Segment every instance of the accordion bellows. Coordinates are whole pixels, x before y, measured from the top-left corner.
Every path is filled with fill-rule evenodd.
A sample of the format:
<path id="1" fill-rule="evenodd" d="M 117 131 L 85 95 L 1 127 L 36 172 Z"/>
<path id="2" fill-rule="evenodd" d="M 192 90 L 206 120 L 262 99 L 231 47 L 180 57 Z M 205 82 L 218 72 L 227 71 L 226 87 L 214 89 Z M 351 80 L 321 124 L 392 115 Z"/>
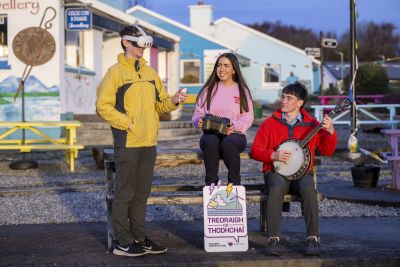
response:
<path id="1" fill-rule="evenodd" d="M 209 133 L 214 134 L 218 134 L 225 135 L 226 131 L 230 124 L 230 120 L 227 118 L 214 115 L 210 114 L 206 114 L 204 118 L 203 127 L 203 129 L 204 133 L 209 134 Z"/>

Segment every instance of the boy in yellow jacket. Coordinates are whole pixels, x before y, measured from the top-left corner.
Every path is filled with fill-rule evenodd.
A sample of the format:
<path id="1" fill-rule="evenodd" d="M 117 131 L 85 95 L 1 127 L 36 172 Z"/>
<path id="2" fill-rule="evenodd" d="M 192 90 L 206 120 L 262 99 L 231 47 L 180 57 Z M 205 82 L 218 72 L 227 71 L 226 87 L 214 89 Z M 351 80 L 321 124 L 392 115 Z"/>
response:
<path id="1" fill-rule="evenodd" d="M 127 26 L 120 32 L 121 38 L 121 45 L 125 52 L 118 55 L 118 62 L 109 69 L 102 82 L 98 93 L 96 106 L 97 112 L 106 122 L 110 124 L 114 140 L 116 171 L 116 190 L 112 210 L 112 222 L 115 234 L 116 243 L 113 250 L 114 255 L 131 256 L 140 256 L 146 254 L 159 254 L 168 250 L 156 244 L 145 236 L 145 226 L 146 203 L 150 192 L 156 156 L 156 148 L 159 123 L 159 113 L 172 111 L 176 109 L 179 103 L 185 100 L 186 95 L 179 91 L 172 97 L 168 96 L 161 80 L 153 68 L 147 66 L 143 56 L 144 49 L 152 46 L 152 37 L 147 35 L 139 26 Z"/>

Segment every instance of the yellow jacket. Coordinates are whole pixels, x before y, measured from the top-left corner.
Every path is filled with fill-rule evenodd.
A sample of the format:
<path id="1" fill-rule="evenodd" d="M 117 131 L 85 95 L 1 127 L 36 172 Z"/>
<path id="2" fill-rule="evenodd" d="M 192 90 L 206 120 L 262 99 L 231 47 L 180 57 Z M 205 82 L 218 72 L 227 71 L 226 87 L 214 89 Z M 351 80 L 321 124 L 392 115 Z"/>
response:
<path id="1" fill-rule="evenodd" d="M 159 113 L 168 112 L 174 110 L 178 107 L 173 104 L 164 87 L 161 80 L 153 68 L 146 65 L 146 61 L 142 58 L 139 61 L 140 67 L 137 72 L 134 66 L 137 59 L 127 59 L 123 53 L 118 55 L 118 62 L 109 68 L 102 82 L 97 95 L 96 109 L 98 114 L 107 122 L 111 125 L 114 141 L 115 148 L 156 146 L 157 142 L 157 137 L 159 125 Z M 133 124 L 133 129 L 129 131 L 129 125 L 131 121 Z"/>

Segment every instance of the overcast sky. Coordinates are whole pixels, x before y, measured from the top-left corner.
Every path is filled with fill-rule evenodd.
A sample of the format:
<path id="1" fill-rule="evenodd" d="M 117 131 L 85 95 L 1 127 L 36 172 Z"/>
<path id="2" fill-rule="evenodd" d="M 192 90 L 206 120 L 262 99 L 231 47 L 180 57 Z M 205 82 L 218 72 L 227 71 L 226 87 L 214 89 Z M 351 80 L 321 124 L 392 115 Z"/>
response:
<path id="1" fill-rule="evenodd" d="M 310 28 L 316 32 L 323 31 L 332 31 L 339 35 L 349 29 L 350 11 L 350 0 L 202 0 L 206 4 L 211 4 L 214 8 L 214 20 L 223 17 L 227 17 L 246 24 L 265 21 L 275 22 L 279 20 L 284 24 L 289 24 L 303 27 Z M 356 0 L 359 15 L 358 22 L 373 21 L 378 23 L 385 22 L 391 22 L 397 26 L 397 31 L 400 32 L 400 0 Z M 148 8 L 154 11 L 189 26 L 189 14 L 188 5 L 196 4 L 198 0 L 147 0 Z"/>

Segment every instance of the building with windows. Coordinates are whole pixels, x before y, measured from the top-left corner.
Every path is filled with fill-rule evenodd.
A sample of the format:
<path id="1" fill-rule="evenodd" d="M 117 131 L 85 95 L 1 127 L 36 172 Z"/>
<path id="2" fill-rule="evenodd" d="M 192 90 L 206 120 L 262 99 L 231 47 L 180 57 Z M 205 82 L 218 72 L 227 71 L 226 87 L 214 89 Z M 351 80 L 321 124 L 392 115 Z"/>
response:
<path id="1" fill-rule="evenodd" d="M 22 77 L 28 65 L 20 60 L 25 55 L 41 57 L 42 53 L 52 50 L 54 54 L 47 62 L 33 67 L 28 78 L 25 83 L 26 121 L 59 121 L 63 114 L 72 113 L 76 115 L 95 115 L 96 90 L 108 68 L 117 62 L 117 54 L 123 52 L 120 43 L 119 31 L 125 26 L 137 23 L 154 38 L 154 46 L 150 49 L 146 49 L 145 58 L 158 73 L 163 80 L 169 93 L 173 94 L 179 87 L 178 73 L 179 65 L 180 37 L 163 29 L 96 0 L 65 1 L 43 0 L 37 0 L 27 1 L 23 4 L 17 4 L 13 1 L 0 0 L 0 121 L 21 121 L 21 100 L 19 96 L 14 103 L 14 97 Z M 19 35 L 21 31 L 31 27 L 45 28 L 54 40 L 53 45 L 48 45 L 33 31 L 29 31 L 29 35 Z M 88 13 L 91 17 L 69 17 Z M 69 22 L 74 20 L 79 22 L 71 28 Z M 80 11 L 68 13 L 68 10 L 80 10 Z"/>
<path id="2" fill-rule="evenodd" d="M 187 87 L 190 94 L 197 94 L 211 73 L 215 62 L 219 55 L 225 52 L 235 52 L 242 67 L 248 67 L 250 64 L 250 60 L 239 53 L 231 46 L 229 42 L 224 42 L 224 40 L 219 40 L 201 32 L 197 29 L 194 29 L 161 15 L 141 6 L 135 6 L 125 11 L 133 16 L 174 34 L 181 38 L 180 45 L 180 54 L 179 77 L 180 87 L 182 88 Z"/>
<path id="3" fill-rule="evenodd" d="M 311 93 L 319 90 L 320 80 L 319 61 L 307 55 L 303 50 L 246 26 L 228 18 L 221 18 L 215 21 L 213 19 L 213 7 L 210 5 L 206 5 L 201 4 L 189 6 L 190 12 L 190 24 L 191 28 L 204 34 L 230 45 L 238 53 L 250 59 L 250 63 L 247 68 L 243 68 L 243 72 L 255 99 L 259 99 L 263 102 L 273 102 L 280 98 L 281 89 L 287 84 L 291 82 L 295 79 L 305 84 Z"/>

